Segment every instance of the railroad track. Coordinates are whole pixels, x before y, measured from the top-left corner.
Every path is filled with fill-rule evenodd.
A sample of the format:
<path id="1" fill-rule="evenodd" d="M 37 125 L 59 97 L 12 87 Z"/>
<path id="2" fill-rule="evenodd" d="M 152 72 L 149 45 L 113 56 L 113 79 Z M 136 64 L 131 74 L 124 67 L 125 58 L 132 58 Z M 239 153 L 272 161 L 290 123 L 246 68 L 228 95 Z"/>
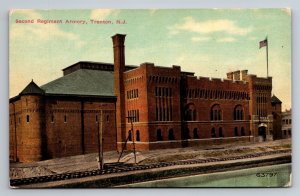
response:
<path id="1" fill-rule="evenodd" d="M 220 158 L 194 159 L 196 160 L 184 160 L 168 162 L 163 162 L 151 164 L 138 165 L 125 163 L 113 163 L 105 164 L 103 170 L 98 170 L 100 169 L 89 171 L 84 171 L 58 174 L 43 176 L 27 178 L 17 179 L 10 179 L 10 185 L 13 186 L 25 185 L 30 184 L 48 182 L 65 180 L 79 178 L 101 175 L 116 173 L 120 173 L 124 172 L 133 171 L 143 170 L 157 168 L 179 165 L 187 165 L 205 163 L 210 163 L 224 161 L 232 160 L 236 160 L 250 158 L 254 158 L 264 156 L 279 154 L 286 153 L 291 153 L 290 149 L 282 150 L 266 152 L 257 153 L 235 156 L 231 156 Z"/>

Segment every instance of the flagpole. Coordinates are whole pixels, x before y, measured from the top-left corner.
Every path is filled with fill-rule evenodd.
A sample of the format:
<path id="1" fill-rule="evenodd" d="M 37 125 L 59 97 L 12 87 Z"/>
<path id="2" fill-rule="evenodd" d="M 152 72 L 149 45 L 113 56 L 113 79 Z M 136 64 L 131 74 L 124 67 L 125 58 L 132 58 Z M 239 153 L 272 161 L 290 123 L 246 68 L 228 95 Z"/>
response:
<path id="1" fill-rule="evenodd" d="M 267 77 L 269 77 L 268 70 L 268 44 L 269 46 L 268 42 L 268 38 L 266 36 L 266 43 L 267 41 L 266 46 L 266 53 L 267 67 Z"/>

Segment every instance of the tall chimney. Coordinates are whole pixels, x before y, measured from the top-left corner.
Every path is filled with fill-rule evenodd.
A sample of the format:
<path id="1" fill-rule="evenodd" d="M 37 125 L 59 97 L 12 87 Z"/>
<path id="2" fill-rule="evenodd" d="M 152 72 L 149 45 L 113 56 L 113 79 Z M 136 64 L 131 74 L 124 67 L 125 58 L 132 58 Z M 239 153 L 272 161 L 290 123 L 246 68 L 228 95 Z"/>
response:
<path id="1" fill-rule="evenodd" d="M 125 117 L 126 119 L 125 112 L 125 97 L 124 86 L 123 73 L 125 69 L 125 52 L 124 47 L 125 37 L 126 35 L 121 34 L 117 34 L 113 36 L 112 37 L 113 44 L 114 62 L 114 92 L 117 97 L 116 108 L 116 117 L 117 139 L 117 147 L 119 152 L 122 148 L 122 142 L 125 142 L 126 138 L 126 134 L 125 125 L 126 122 Z"/>

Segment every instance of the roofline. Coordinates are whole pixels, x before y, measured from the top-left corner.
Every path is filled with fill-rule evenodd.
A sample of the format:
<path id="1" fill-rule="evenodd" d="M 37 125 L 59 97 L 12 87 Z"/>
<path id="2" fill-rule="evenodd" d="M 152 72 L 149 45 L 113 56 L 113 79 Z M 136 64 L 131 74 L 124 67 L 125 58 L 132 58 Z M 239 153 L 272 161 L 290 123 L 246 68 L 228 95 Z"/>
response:
<path id="1" fill-rule="evenodd" d="M 95 95 L 88 95 L 72 94 L 59 94 L 45 93 L 47 94 L 43 94 L 42 96 L 53 97 L 74 97 L 89 98 L 93 98 L 110 99 L 117 99 L 117 97 L 115 96 L 111 96 Z M 21 96 L 26 96 L 27 94 L 25 95 L 18 95 L 11 98 L 9 98 L 9 103 L 11 103 L 15 101 L 20 99 Z"/>
<path id="2" fill-rule="evenodd" d="M 88 95 L 72 94 L 59 94 L 51 93 L 47 93 L 44 95 L 51 97 L 57 96 L 58 97 L 75 97 L 90 98 L 95 98 L 110 99 L 117 99 L 117 97 L 116 96 L 112 96 L 96 95 Z"/>
<path id="3" fill-rule="evenodd" d="M 65 70 L 70 68 L 81 63 L 85 63 L 96 64 L 101 64 L 114 66 L 114 63 L 99 62 L 89 61 L 79 61 L 62 69 L 62 71 L 66 71 Z M 125 65 L 125 67 L 132 68 L 136 68 L 140 66 L 132 65 Z"/>

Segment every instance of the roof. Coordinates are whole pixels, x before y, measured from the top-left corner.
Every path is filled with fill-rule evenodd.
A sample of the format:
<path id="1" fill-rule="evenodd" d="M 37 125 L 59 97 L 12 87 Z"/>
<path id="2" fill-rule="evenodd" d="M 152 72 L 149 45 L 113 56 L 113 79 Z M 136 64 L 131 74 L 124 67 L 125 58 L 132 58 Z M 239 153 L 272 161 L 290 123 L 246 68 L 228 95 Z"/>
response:
<path id="1" fill-rule="evenodd" d="M 74 72 L 52 81 L 40 87 L 46 92 L 44 93 L 49 94 L 72 95 L 97 96 L 115 96 L 114 91 L 114 79 L 113 72 L 109 71 L 93 70 L 83 69 L 79 69 Z"/>
<path id="2" fill-rule="evenodd" d="M 36 94 L 40 95 L 44 94 L 44 91 L 32 80 L 20 93 L 19 95 L 34 95 L 32 94 L 38 95 Z"/>
<path id="3" fill-rule="evenodd" d="M 271 103 L 282 103 L 274 94 L 271 98 Z"/>

